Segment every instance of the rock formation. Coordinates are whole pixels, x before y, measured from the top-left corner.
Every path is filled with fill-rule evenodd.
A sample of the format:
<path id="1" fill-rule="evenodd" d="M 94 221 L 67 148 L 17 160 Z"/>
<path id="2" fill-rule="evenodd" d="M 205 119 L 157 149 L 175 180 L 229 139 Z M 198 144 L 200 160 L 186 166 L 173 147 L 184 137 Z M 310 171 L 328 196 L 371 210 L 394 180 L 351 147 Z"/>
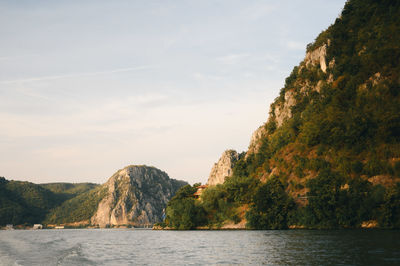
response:
<path id="1" fill-rule="evenodd" d="M 221 157 L 217 163 L 215 163 L 210 173 L 207 183 L 210 186 L 224 183 L 226 177 L 230 177 L 231 176 L 233 172 L 233 168 L 235 164 L 238 160 L 239 158 L 239 154 L 234 150 L 226 150 L 221 156 Z"/>
<path id="2" fill-rule="evenodd" d="M 314 85 L 309 82 L 300 79 L 296 80 L 296 89 L 291 89 L 284 92 L 284 96 L 282 101 L 275 101 L 271 106 L 268 122 L 273 122 L 278 129 L 288 119 L 292 118 L 292 107 L 296 105 L 296 96 L 298 93 L 305 95 L 311 91 L 315 91 L 319 93 L 324 82 L 329 82 L 329 78 L 325 81 L 320 80 Z M 327 42 L 311 51 L 307 52 L 303 61 L 297 70 L 297 75 L 300 75 L 303 68 L 310 69 L 318 65 L 321 69 L 325 74 L 328 68 L 333 68 L 335 64 L 335 59 L 332 59 L 328 67 L 326 61 L 327 48 L 330 44 L 330 40 L 327 40 Z M 264 125 L 262 125 L 252 135 L 248 151 L 245 156 L 246 159 L 251 154 L 257 153 L 261 145 L 261 140 L 265 137 L 267 133 Z"/>
<path id="3" fill-rule="evenodd" d="M 96 212 L 91 219 L 91 224 L 102 227 L 118 225 L 127 225 L 142 226 L 156 223 L 162 220 L 162 213 L 167 203 L 174 194 L 178 188 L 188 183 L 171 179 L 166 173 L 153 167 L 143 166 L 129 166 L 116 172 L 103 186 L 107 189 L 107 194 L 100 202 Z"/>
<path id="4" fill-rule="evenodd" d="M 296 101 L 294 97 L 294 93 L 291 91 L 287 91 L 284 96 L 284 100 L 283 104 L 275 107 L 274 114 L 277 127 L 280 127 L 286 119 L 288 119 L 292 117 L 291 107 L 295 105 Z"/>
<path id="5" fill-rule="evenodd" d="M 322 71 L 325 73 L 327 68 L 326 62 L 327 44 L 323 44 L 323 45 L 312 51 L 306 53 L 306 58 L 305 56 L 304 63 L 305 63 L 307 67 L 311 64 L 311 65 L 315 65 L 319 64 Z M 330 43 L 328 39 L 328 46 L 329 44 Z"/>
<path id="6" fill-rule="evenodd" d="M 260 140 L 265 136 L 266 132 L 265 125 L 261 125 L 257 130 L 253 132 L 248 149 L 248 150 L 245 157 L 247 160 L 248 155 L 253 153 L 257 153 L 259 150 L 261 146 L 261 144 Z"/>

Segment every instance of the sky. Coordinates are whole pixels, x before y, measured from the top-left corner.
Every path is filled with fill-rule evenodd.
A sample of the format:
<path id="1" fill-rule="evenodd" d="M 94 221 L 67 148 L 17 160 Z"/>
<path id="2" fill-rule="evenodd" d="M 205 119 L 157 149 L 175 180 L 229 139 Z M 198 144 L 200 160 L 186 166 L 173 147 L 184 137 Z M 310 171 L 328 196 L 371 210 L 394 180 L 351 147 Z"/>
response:
<path id="1" fill-rule="evenodd" d="M 252 133 L 267 120 L 270 104 L 278 96 L 286 78 L 305 56 L 306 45 L 311 42 L 339 16 L 346 0 L 248 0 L 244 1 L 232 0 L 158 0 L 135 1 L 83 0 L 54 1 L 32 0 L 8 1 L 0 0 L 0 175 L 8 179 L 29 181 L 34 183 L 57 182 L 86 182 L 103 183 L 116 171 L 128 165 L 147 165 L 156 167 L 168 173 L 171 178 L 205 183 L 212 167 L 225 149 L 247 150 Z"/>

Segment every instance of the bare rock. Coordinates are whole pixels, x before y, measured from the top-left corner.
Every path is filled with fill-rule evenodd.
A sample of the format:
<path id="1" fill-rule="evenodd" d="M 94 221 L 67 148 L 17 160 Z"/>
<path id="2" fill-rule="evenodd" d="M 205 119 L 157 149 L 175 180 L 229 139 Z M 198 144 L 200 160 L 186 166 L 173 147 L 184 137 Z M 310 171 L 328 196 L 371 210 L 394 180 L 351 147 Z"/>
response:
<path id="1" fill-rule="evenodd" d="M 127 225 L 140 226 L 151 225 L 162 220 L 162 212 L 170 198 L 174 195 L 178 188 L 188 183 L 171 179 L 166 173 L 154 167 L 142 166 L 129 166 L 116 172 L 104 185 L 107 190 L 107 194 L 100 202 L 96 212 L 91 219 L 91 224 L 101 227 Z"/>
<path id="2" fill-rule="evenodd" d="M 275 119 L 278 128 L 282 125 L 284 121 L 291 118 L 292 117 L 291 108 L 293 106 L 297 103 L 296 102 L 293 91 L 288 91 L 285 93 L 284 102 L 280 105 L 276 106 L 274 111 Z"/>
<path id="3" fill-rule="evenodd" d="M 307 52 L 306 55 L 304 62 L 305 62 L 306 66 L 312 65 L 316 65 L 319 63 L 321 69 L 325 74 L 326 72 L 327 66 L 326 62 L 327 44 L 325 44 L 321 46 L 310 52 Z"/>
<path id="4" fill-rule="evenodd" d="M 257 153 L 261 147 L 262 142 L 261 141 L 265 136 L 267 132 L 265 128 L 265 125 L 261 125 L 257 130 L 253 132 L 247 152 L 245 156 L 246 160 L 249 154 Z"/>
<path id="5" fill-rule="evenodd" d="M 207 183 L 210 186 L 224 183 L 226 177 L 228 177 L 232 176 L 233 172 L 233 168 L 239 158 L 239 154 L 236 151 L 232 150 L 226 150 L 222 155 L 218 162 L 214 164 L 214 165 L 210 173 Z"/>

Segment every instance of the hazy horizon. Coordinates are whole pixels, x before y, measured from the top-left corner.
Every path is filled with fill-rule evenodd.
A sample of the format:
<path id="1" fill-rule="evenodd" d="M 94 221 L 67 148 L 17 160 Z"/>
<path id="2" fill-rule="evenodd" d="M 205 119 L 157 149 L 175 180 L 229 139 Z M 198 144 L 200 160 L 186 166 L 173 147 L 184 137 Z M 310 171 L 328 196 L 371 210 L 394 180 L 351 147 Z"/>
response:
<path id="1" fill-rule="evenodd" d="M 226 149 L 234 149 L 241 152 L 247 149 L 252 132 L 267 120 L 270 103 L 278 96 L 286 78 L 305 56 L 306 45 L 314 40 L 318 34 L 334 22 L 346 0 L 272 1 L 230 1 L 226 0 L 200 1 L 25 1 L 4 1 L 0 3 L 1 22 L 0 65 L 0 175 L 9 179 L 30 181 L 37 183 L 60 182 L 86 182 L 103 183 L 116 171 L 128 165 L 150 165 L 165 171 L 170 177 L 191 182 L 206 182 L 212 166 Z"/>

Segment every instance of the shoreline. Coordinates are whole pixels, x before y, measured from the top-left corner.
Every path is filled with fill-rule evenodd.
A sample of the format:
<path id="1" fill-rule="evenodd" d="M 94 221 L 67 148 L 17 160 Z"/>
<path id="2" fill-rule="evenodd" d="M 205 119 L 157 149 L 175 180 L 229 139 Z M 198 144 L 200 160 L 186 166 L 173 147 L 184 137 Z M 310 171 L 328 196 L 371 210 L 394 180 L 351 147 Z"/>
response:
<path id="1" fill-rule="evenodd" d="M 4 231 L 21 230 L 51 230 L 74 229 L 120 229 L 143 230 L 164 230 L 166 231 L 171 230 L 180 231 L 183 229 L 178 229 L 165 226 L 164 227 L 158 224 L 154 224 L 154 225 L 150 227 L 146 227 L 129 225 L 118 225 L 106 227 L 102 227 L 90 225 L 82 225 L 77 226 L 65 224 L 61 224 L 59 225 L 41 225 L 41 228 L 35 228 L 29 225 L 15 225 L 0 227 L 0 230 Z M 286 229 L 281 230 L 355 230 L 359 229 L 366 230 L 377 229 L 386 230 L 390 230 L 392 229 L 382 228 L 378 226 L 378 222 L 374 220 L 364 221 L 359 227 L 349 228 L 317 228 L 307 227 L 303 225 L 291 225 Z M 200 226 L 193 229 L 187 229 L 190 230 L 210 230 L 214 230 L 225 231 L 229 230 L 233 231 L 242 230 L 261 230 L 259 229 L 252 229 L 246 228 L 246 221 L 242 221 L 236 224 L 232 223 L 227 223 L 221 226 L 211 225 L 213 226 Z M 267 230 L 275 230 L 273 229 L 264 229 Z"/>

